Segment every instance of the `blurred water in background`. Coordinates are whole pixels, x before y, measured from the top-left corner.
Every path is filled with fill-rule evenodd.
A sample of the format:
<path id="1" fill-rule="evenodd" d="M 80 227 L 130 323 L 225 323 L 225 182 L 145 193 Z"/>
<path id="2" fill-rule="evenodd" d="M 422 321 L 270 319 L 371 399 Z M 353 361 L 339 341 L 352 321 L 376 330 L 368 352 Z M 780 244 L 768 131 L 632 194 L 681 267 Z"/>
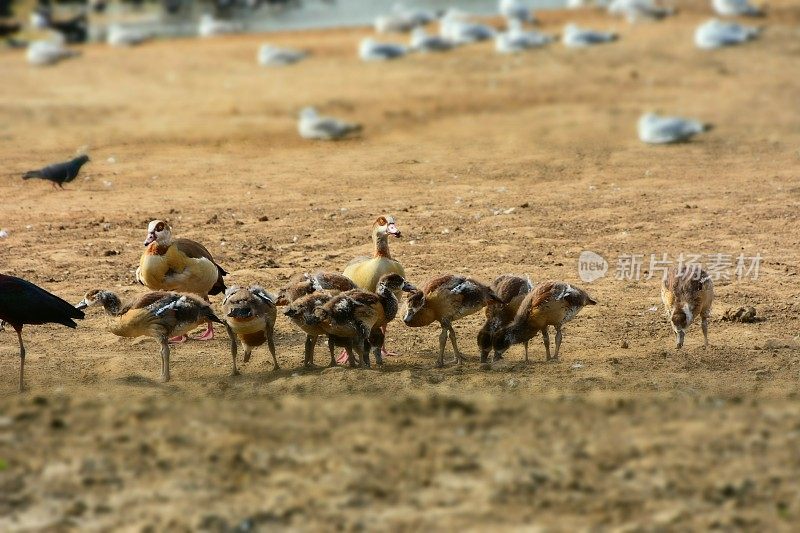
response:
<path id="1" fill-rule="evenodd" d="M 371 25 L 376 16 L 389 13 L 398 0 L 337 0 L 333 5 L 314 0 L 307 0 L 302 7 L 277 13 L 265 20 L 263 28 L 270 30 L 299 29 L 317 27 L 336 27 L 362 25 Z M 422 0 L 415 2 L 411 1 L 402 3 L 409 7 L 429 9 L 435 11 L 444 10 L 450 7 L 455 7 L 468 13 L 480 15 L 497 15 L 498 4 L 497 0 Z M 532 0 L 530 4 L 534 10 L 539 9 L 563 7 L 566 0 Z"/>
<path id="2" fill-rule="evenodd" d="M 278 8 L 264 6 L 258 9 L 239 12 L 232 18 L 243 22 L 245 32 L 262 32 L 371 25 L 377 16 L 390 13 L 394 5 L 400 3 L 407 7 L 422 8 L 434 11 L 442 11 L 451 7 L 476 15 L 497 15 L 498 0 L 425 0 L 402 2 L 395 0 L 303 0 L 301 4 Z M 102 40 L 104 36 L 104 26 L 109 23 L 121 22 L 138 27 L 155 36 L 165 37 L 174 36 L 188 36 L 197 34 L 197 19 L 204 13 L 211 12 L 210 4 L 195 1 L 190 10 L 177 16 L 170 16 L 150 10 L 131 12 L 117 5 L 111 7 L 103 17 L 92 19 L 92 40 Z M 564 7 L 567 0 L 529 0 L 533 10 Z"/>

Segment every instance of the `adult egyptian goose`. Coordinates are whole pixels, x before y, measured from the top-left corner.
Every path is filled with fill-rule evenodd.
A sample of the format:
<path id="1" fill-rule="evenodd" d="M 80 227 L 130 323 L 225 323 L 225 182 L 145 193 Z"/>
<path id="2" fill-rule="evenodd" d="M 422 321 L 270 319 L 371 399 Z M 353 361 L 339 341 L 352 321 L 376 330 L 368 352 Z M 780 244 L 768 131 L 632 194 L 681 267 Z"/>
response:
<path id="1" fill-rule="evenodd" d="M 704 347 L 708 347 L 708 322 L 714 298 L 713 282 L 707 272 L 699 268 L 681 268 L 673 267 L 665 274 L 661 289 L 661 296 L 667 316 L 676 335 L 676 346 L 679 350 L 683 345 L 686 332 L 695 318 L 699 316 L 704 337 Z"/>
<path id="2" fill-rule="evenodd" d="M 375 361 L 379 366 L 383 364 L 382 355 L 386 325 L 396 317 L 399 305 L 395 292 L 417 290 L 400 275 L 393 273 L 380 277 L 375 293 L 358 289 L 341 293 L 314 311 L 321 321 L 327 333 L 340 337 L 353 339 L 355 346 L 364 345 L 365 354 L 363 360 L 365 366 L 370 366 L 369 355 L 370 348 L 375 350 Z"/>
<path id="3" fill-rule="evenodd" d="M 202 244 L 185 238 L 173 239 L 171 227 L 163 220 L 154 220 L 149 223 L 147 237 L 144 242 L 145 250 L 141 257 L 139 266 L 136 272 L 136 277 L 138 281 L 152 290 L 159 291 L 176 291 L 196 294 L 208 301 L 208 296 L 223 293 L 226 289 L 223 278 L 228 273 L 215 262 L 211 254 Z M 205 332 L 196 338 L 200 340 L 214 339 L 213 323 L 209 321 Z M 183 335 L 172 340 L 172 342 L 181 342 L 187 338 Z"/>
<path id="4" fill-rule="evenodd" d="M 390 255 L 388 240 L 390 236 L 401 239 L 402 235 L 393 216 L 388 215 L 382 215 L 375 220 L 372 230 L 372 237 L 374 245 L 373 257 L 359 257 L 349 262 L 342 274 L 350 279 L 360 288 L 367 291 L 375 292 L 380 278 L 387 274 L 394 273 L 404 278 L 405 274 L 403 266 Z M 384 350 L 382 355 L 395 355 Z"/>
<path id="5" fill-rule="evenodd" d="M 492 346 L 492 341 L 497 331 L 511 323 L 516 315 L 521 303 L 527 294 L 534 288 L 529 278 L 505 274 L 496 278 L 490 286 L 495 295 L 502 301 L 493 305 L 487 305 L 485 313 L 487 319 L 478 334 L 478 344 L 481 354 L 481 363 L 486 365 Z M 525 352 L 525 359 L 528 360 L 528 341 L 523 341 Z"/>
<path id="6" fill-rule="evenodd" d="M 195 327 L 206 322 L 213 322 L 225 325 L 231 340 L 231 347 L 234 375 L 236 371 L 236 359 L 237 345 L 235 335 L 228 325 L 215 315 L 208 302 L 194 295 L 171 292 L 149 292 L 128 305 L 123 305 L 117 295 L 112 292 L 104 290 L 92 290 L 87 293 L 84 298 L 76 307 L 80 309 L 98 305 L 102 306 L 111 319 L 107 330 L 118 336 L 132 338 L 142 336 L 148 336 L 157 340 L 161 346 L 161 380 L 165 382 L 170 380 L 169 358 L 170 354 L 169 339 L 174 336 L 183 334 Z"/>
<path id="7" fill-rule="evenodd" d="M 304 357 L 304 366 L 308 368 L 313 367 L 314 350 L 318 337 L 323 335 L 327 337 L 330 354 L 330 367 L 338 365 L 334 354 L 335 346 L 343 347 L 347 356 L 347 360 L 352 367 L 356 366 L 352 340 L 348 338 L 342 338 L 329 334 L 314 311 L 332 299 L 334 295 L 326 291 L 318 291 L 298 298 L 289 303 L 283 314 L 306 334 Z M 360 354 L 364 352 L 360 345 L 357 350 Z"/>
<path id="8" fill-rule="evenodd" d="M 475 313 L 486 306 L 502 303 L 489 287 L 471 278 L 455 275 L 444 275 L 433 279 L 423 286 L 422 290 L 413 291 L 408 297 L 407 310 L 403 319 L 404 323 L 411 327 L 423 327 L 437 321 L 442 329 L 439 338 L 439 354 L 436 367 L 444 367 L 444 351 L 449 333 L 454 352 L 455 362 L 460 366 L 464 358 L 457 346 L 456 337 L 452 322 Z"/>
<path id="9" fill-rule="evenodd" d="M 274 329 L 277 313 L 274 297 L 259 286 L 255 285 L 248 288 L 243 288 L 236 286 L 227 289 L 223 301 L 223 308 L 225 320 L 242 343 L 244 347 L 243 363 L 247 363 L 250 359 L 252 349 L 266 343 L 273 359 L 273 370 L 279 369 L 274 342 Z M 234 374 L 238 374 L 235 360 L 233 361 Z"/>
<path id="10" fill-rule="evenodd" d="M 49 323 L 60 324 L 74 329 L 78 326 L 73 319 L 84 319 L 84 313 L 67 302 L 30 282 L 23 279 L 12 276 L 0 274 L 0 331 L 2 331 L 4 323 L 10 324 L 14 329 L 17 335 L 20 350 L 19 389 L 21 393 L 24 389 L 24 368 L 26 352 L 21 333 L 24 325 L 37 325 Z"/>
<path id="11" fill-rule="evenodd" d="M 521 303 L 514 319 L 509 325 L 502 328 L 495 335 L 493 343 L 496 360 L 513 344 L 527 342 L 541 331 L 548 361 L 558 359 L 559 351 L 562 340 L 562 326 L 572 319 L 587 305 L 597 304 L 586 292 L 565 282 L 551 281 L 541 284 L 528 294 Z M 551 359 L 548 326 L 554 326 L 556 333 L 554 354 Z"/>

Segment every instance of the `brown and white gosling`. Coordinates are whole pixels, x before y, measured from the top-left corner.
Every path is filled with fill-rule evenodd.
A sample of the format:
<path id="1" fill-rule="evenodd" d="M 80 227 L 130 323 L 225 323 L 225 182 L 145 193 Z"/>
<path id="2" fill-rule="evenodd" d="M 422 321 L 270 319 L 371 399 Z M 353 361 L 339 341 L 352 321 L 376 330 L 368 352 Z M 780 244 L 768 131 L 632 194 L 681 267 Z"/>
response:
<path id="1" fill-rule="evenodd" d="M 399 305 L 395 292 L 417 290 L 400 275 L 394 272 L 381 277 L 374 293 L 357 289 L 341 293 L 314 311 L 320 320 L 324 329 L 331 335 L 353 339 L 355 347 L 363 343 L 364 349 L 363 365 L 370 367 L 369 352 L 373 348 L 376 364 L 380 366 L 383 364 L 382 354 L 385 337 L 385 327 L 396 317 Z"/>
<path id="2" fill-rule="evenodd" d="M 486 320 L 477 337 L 478 344 L 481 354 L 480 360 L 482 364 L 487 363 L 489 354 L 492 348 L 492 343 L 495 333 L 512 322 L 525 296 L 534 289 L 530 279 L 508 274 L 503 274 L 495 279 L 489 287 L 502 302 L 486 306 Z M 525 360 L 528 361 L 528 341 L 524 341 Z"/>
<path id="3" fill-rule="evenodd" d="M 667 316 L 676 335 L 676 348 L 680 349 L 683 346 L 686 332 L 695 318 L 699 316 L 704 337 L 704 347 L 708 347 L 708 322 L 714 297 L 713 282 L 708 274 L 702 269 L 682 268 L 672 267 L 665 275 L 661 288 L 661 296 Z"/>
<path id="4" fill-rule="evenodd" d="M 170 292 L 149 292 L 132 303 L 123 306 L 118 296 L 112 292 L 103 290 L 92 290 L 87 293 L 84 298 L 76 307 L 80 309 L 100 304 L 112 319 L 108 328 L 111 333 L 123 337 L 149 336 L 157 340 L 161 346 L 161 381 L 166 382 L 170 380 L 170 354 L 169 339 L 177 335 L 182 335 L 201 324 L 209 322 L 224 324 L 230 337 L 234 374 L 237 348 L 235 337 L 229 326 L 215 315 L 209 304 L 195 295 Z"/>
<path id="5" fill-rule="evenodd" d="M 411 292 L 407 300 L 407 310 L 403 319 L 404 323 L 411 327 L 424 327 L 436 321 L 442 326 L 439 338 L 439 352 L 436 367 L 444 367 L 444 352 L 449 334 L 454 353 L 454 360 L 458 365 L 462 364 L 464 358 L 457 346 L 455 331 L 452 322 L 477 312 L 486 306 L 501 302 L 489 287 L 471 278 L 455 275 L 443 275 L 428 282 L 422 289 Z"/>
<path id="6" fill-rule="evenodd" d="M 313 366 L 314 351 L 318 337 L 323 336 L 327 337 L 330 354 L 330 367 L 336 366 L 335 346 L 340 346 L 344 348 L 349 364 L 354 367 L 356 363 L 351 339 L 340 338 L 328 333 L 315 313 L 316 309 L 331 300 L 334 295 L 326 291 L 319 291 L 300 297 L 289 303 L 283 314 L 306 334 L 304 354 L 304 366 L 308 368 Z M 363 350 L 358 346 L 359 353 L 363 355 Z"/>
<path id="7" fill-rule="evenodd" d="M 225 320 L 241 342 L 244 348 L 243 363 L 249 362 L 253 348 L 266 344 L 272 356 L 273 362 L 273 370 L 279 369 L 274 342 L 274 330 L 277 314 L 277 309 L 272 296 L 259 286 L 254 285 L 248 288 L 235 286 L 226 290 L 223 301 L 223 309 Z M 236 359 L 233 360 L 234 374 L 239 374 L 236 365 Z"/>
<path id="8" fill-rule="evenodd" d="M 145 250 L 140 259 L 140 264 L 136 271 L 136 279 L 151 290 L 158 291 L 175 291 L 195 294 L 208 301 L 208 296 L 223 293 L 226 289 L 223 278 L 228 273 L 217 264 L 208 250 L 200 243 L 184 238 L 174 239 L 170 225 L 161 220 L 153 220 L 148 224 L 147 237 L 144 242 Z M 208 321 L 206 331 L 199 336 L 197 340 L 212 340 L 214 335 L 212 323 Z M 172 342 L 182 342 L 187 338 L 182 335 L 173 339 Z"/>
<path id="9" fill-rule="evenodd" d="M 327 291 L 334 295 L 345 291 L 357 288 L 356 284 L 351 280 L 343 275 L 337 273 L 325 272 L 318 272 L 314 274 L 305 273 L 294 277 L 286 286 L 279 290 L 275 303 L 279 306 L 284 306 L 301 297 L 319 291 Z"/>
<path id="10" fill-rule="evenodd" d="M 596 305 L 595 301 L 584 291 L 565 282 L 555 281 L 548 281 L 534 288 L 522 301 L 512 322 L 498 331 L 494 337 L 493 344 L 496 359 L 500 358 L 511 345 L 528 341 L 541 331 L 548 361 L 558 359 L 561 342 L 563 325 L 571 320 L 587 305 Z M 551 358 L 548 326 L 554 326 L 556 332 L 555 343 L 555 353 Z"/>

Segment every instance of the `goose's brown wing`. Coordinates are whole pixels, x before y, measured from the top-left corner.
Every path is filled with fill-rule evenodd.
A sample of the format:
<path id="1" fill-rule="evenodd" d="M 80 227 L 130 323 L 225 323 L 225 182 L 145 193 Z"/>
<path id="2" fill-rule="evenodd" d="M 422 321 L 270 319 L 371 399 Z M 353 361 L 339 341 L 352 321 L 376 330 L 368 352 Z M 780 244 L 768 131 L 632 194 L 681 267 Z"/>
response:
<path id="1" fill-rule="evenodd" d="M 213 258 L 210 252 L 201 244 L 193 240 L 182 238 L 173 240 L 173 245 L 188 257 L 197 259 L 201 258 L 205 258 L 212 262 L 217 267 L 219 275 L 217 281 L 209 292 L 210 296 L 222 293 L 227 289 L 222 278 L 228 274 Z"/>

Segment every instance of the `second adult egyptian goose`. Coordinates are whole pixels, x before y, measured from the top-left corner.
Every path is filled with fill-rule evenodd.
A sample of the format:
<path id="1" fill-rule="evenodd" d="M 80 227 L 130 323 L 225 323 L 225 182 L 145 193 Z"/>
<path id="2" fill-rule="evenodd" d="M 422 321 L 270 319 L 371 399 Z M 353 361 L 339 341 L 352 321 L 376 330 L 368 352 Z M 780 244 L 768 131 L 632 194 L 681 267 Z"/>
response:
<path id="1" fill-rule="evenodd" d="M 365 346 L 363 364 L 369 366 L 369 351 L 374 347 L 376 364 L 383 365 L 382 355 L 386 325 L 396 317 L 399 305 L 395 292 L 402 291 L 416 291 L 415 287 L 398 274 L 392 273 L 381 277 L 375 293 L 357 289 L 341 293 L 314 311 L 319 318 L 326 332 L 339 337 L 354 339 L 354 346 Z"/>
<path id="2" fill-rule="evenodd" d="M 139 267 L 135 273 L 138 281 L 152 290 L 159 291 L 175 291 L 195 294 L 207 300 L 209 295 L 220 294 L 226 290 L 223 278 L 228 273 L 215 262 L 209 251 L 201 244 L 185 238 L 173 239 L 171 226 L 162 220 L 152 220 L 148 226 L 147 238 L 144 242 L 145 250 L 141 257 Z M 200 340 L 211 340 L 214 335 L 212 323 L 208 322 L 206 331 L 197 338 Z M 174 342 L 185 340 L 185 335 L 172 340 Z"/>
<path id="3" fill-rule="evenodd" d="M 400 239 L 402 235 L 393 216 L 383 215 L 377 218 L 373 224 L 372 233 L 374 248 L 372 257 L 359 257 L 351 261 L 346 267 L 343 274 L 350 279 L 360 288 L 367 291 L 375 292 L 379 281 L 383 275 L 394 273 L 405 278 L 405 272 L 402 264 L 391 256 L 389 248 L 389 235 Z M 383 355 L 394 355 L 383 349 Z"/>

